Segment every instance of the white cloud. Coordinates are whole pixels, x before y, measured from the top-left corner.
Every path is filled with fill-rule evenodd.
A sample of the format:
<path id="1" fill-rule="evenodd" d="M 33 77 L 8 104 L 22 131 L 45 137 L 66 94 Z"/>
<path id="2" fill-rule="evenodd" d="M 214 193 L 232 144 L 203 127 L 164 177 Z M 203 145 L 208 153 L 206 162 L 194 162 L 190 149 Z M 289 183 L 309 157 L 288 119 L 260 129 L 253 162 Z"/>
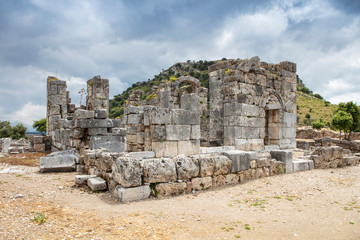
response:
<path id="1" fill-rule="evenodd" d="M 42 105 L 34 104 L 30 102 L 28 102 L 20 109 L 11 113 L 7 114 L 4 116 L 4 120 L 8 120 L 11 122 L 19 121 L 31 126 L 32 125 L 34 120 L 38 120 L 44 117 L 46 117 L 46 105 Z"/>

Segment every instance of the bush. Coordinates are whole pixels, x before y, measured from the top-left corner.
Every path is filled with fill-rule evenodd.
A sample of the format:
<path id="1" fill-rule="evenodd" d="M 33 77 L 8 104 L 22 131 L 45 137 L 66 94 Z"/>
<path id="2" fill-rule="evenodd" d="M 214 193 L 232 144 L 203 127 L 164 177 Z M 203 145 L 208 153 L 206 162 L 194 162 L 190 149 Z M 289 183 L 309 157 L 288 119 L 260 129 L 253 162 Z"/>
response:
<path id="1" fill-rule="evenodd" d="M 311 92 L 307 87 L 303 86 L 301 87 L 300 87 L 299 91 L 300 91 L 307 94 L 312 94 L 312 90 Z"/>
<path id="2" fill-rule="evenodd" d="M 324 123 L 320 122 L 313 122 L 312 124 L 312 128 L 315 129 L 319 130 L 325 126 Z"/>
<path id="3" fill-rule="evenodd" d="M 310 119 L 311 117 L 311 115 L 307 113 L 305 116 L 306 119 Z"/>
<path id="4" fill-rule="evenodd" d="M 24 138 L 27 129 L 22 123 L 18 123 L 18 124 L 12 127 L 9 121 L 0 121 L 0 138 L 8 138 L 17 139 Z"/>
<path id="5" fill-rule="evenodd" d="M 323 98 L 320 94 L 316 93 L 315 95 L 314 93 L 314 97 L 319 98 L 317 99 L 323 100 Z"/>

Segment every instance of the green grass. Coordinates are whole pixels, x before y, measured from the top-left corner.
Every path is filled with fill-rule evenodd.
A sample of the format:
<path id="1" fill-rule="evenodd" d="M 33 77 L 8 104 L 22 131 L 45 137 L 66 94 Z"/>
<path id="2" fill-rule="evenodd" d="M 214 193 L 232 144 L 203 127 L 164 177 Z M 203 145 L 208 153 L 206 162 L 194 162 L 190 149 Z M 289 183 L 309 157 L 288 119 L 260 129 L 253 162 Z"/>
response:
<path id="1" fill-rule="evenodd" d="M 311 95 L 310 95 L 297 91 L 297 107 L 298 105 L 297 115 L 300 119 L 298 126 L 303 126 L 305 125 L 303 121 L 304 121 L 305 117 L 306 114 L 310 114 L 311 118 L 310 117 L 311 121 L 318 121 L 322 119 L 324 123 L 331 122 L 331 119 L 333 115 L 333 112 L 337 109 L 338 105 L 334 104 L 328 104 L 328 106 L 326 106 L 326 102 L 315 97 Z"/>

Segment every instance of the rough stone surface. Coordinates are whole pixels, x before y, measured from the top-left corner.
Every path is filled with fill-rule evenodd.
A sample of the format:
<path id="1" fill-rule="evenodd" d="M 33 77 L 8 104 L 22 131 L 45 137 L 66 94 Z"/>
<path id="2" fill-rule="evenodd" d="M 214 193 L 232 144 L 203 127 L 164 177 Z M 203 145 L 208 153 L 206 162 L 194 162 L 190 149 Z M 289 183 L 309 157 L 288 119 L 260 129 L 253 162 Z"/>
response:
<path id="1" fill-rule="evenodd" d="M 214 157 L 213 155 L 214 164 L 215 162 L 214 169 L 214 175 L 224 175 L 229 174 L 232 168 L 232 162 L 228 157 L 221 155 L 215 155 Z"/>
<path id="2" fill-rule="evenodd" d="M 287 173 L 291 173 L 292 171 L 292 161 L 293 155 L 292 151 L 286 150 L 272 150 L 274 151 L 270 151 L 271 157 L 275 159 L 284 163 L 285 167 L 285 172 Z"/>
<path id="3" fill-rule="evenodd" d="M 107 189 L 107 185 L 105 180 L 99 177 L 94 177 L 96 178 L 90 178 L 87 180 L 87 184 L 89 188 L 93 191 L 102 191 Z"/>
<path id="4" fill-rule="evenodd" d="M 169 196 L 180 195 L 186 192 L 186 190 L 187 184 L 184 182 L 175 182 L 173 183 L 161 183 L 156 185 L 155 190 L 156 188 L 157 197 L 165 197 Z"/>
<path id="5" fill-rule="evenodd" d="M 44 173 L 47 172 L 66 172 L 75 171 L 76 169 L 76 163 L 79 159 L 74 155 L 56 155 L 58 156 L 53 156 L 41 157 L 40 160 L 40 172 Z"/>
<path id="6" fill-rule="evenodd" d="M 95 178 L 97 176 L 95 175 L 76 175 L 75 178 L 75 183 L 78 185 L 83 185 L 87 184 L 87 180 L 91 178 Z"/>
<path id="7" fill-rule="evenodd" d="M 212 155 L 208 155 L 202 154 L 204 155 L 200 155 L 192 156 L 193 159 L 198 161 L 200 168 L 200 175 L 201 177 L 212 176 L 214 173 L 215 164 L 214 159 L 210 156 Z"/>
<path id="8" fill-rule="evenodd" d="M 151 193 L 151 190 L 149 185 L 144 185 L 140 186 L 132 188 L 124 188 L 120 186 L 117 186 L 114 191 L 113 193 L 115 197 L 119 199 L 120 201 L 124 203 L 129 202 L 141 200 L 149 198 Z"/>
<path id="9" fill-rule="evenodd" d="M 212 187 L 212 178 L 210 177 L 204 177 L 200 178 L 194 178 L 191 180 L 193 189 L 196 190 L 203 190 L 208 189 Z"/>
<path id="10" fill-rule="evenodd" d="M 92 136 L 90 139 L 90 148 L 92 149 L 96 149 L 103 148 L 108 149 L 109 152 L 125 152 L 126 150 L 126 139 L 122 136 Z"/>
<path id="11" fill-rule="evenodd" d="M 245 170 L 250 168 L 250 161 L 256 159 L 256 153 L 254 152 L 246 152 L 237 150 L 233 150 L 231 151 L 227 151 L 222 154 L 229 158 L 232 162 L 232 167 L 231 172 L 237 172 Z"/>
<path id="12" fill-rule="evenodd" d="M 199 164 L 197 160 L 193 158 L 187 157 L 184 155 L 180 155 L 176 157 L 175 156 L 175 160 L 177 175 L 177 179 L 180 180 L 187 180 L 194 177 L 198 177 L 199 175 Z"/>
<path id="13" fill-rule="evenodd" d="M 119 157 L 119 158 L 115 160 L 114 164 L 112 165 L 112 169 L 113 179 L 119 184 L 123 187 L 127 188 L 130 187 L 140 186 L 142 183 L 143 168 L 141 165 L 141 159 L 137 158 Z"/>
<path id="14" fill-rule="evenodd" d="M 129 156 L 136 158 L 145 159 L 150 158 L 154 158 L 155 156 L 155 152 L 151 151 L 142 151 L 140 152 L 133 152 L 129 153 Z"/>
<path id="15" fill-rule="evenodd" d="M 166 158 L 161 158 L 159 159 L 144 159 L 143 161 L 144 173 L 144 182 L 149 183 L 156 183 L 169 182 L 176 181 L 177 177 L 175 163 L 172 159 Z"/>

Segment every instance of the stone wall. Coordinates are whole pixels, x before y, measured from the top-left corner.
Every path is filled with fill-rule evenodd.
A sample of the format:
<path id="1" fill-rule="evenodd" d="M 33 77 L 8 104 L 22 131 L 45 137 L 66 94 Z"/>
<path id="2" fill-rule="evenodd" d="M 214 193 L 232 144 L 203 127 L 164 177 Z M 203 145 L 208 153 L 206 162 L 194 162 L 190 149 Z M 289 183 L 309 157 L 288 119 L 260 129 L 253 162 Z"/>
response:
<path id="1" fill-rule="evenodd" d="M 86 107 L 82 105 L 78 107 L 71 103 L 71 99 L 69 97 L 69 93 L 66 88 L 66 82 L 57 79 L 53 77 L 48 77 L 47 84 L 48 97 L 47 116 L 47 135 L 51 137 L 52 143 L 52 151 L 56 151 L 70 149 L 75 149 L 80 153 L 86 149 L 92 149 L 105 148 L 112 152 L 121 152 L 126 151 L 126 130 L 120 127 L 120 119 L 108 119 L 109 95 L 109 80 L 103 79 L 99 76 L 96 76 L 87 81 L 87 86 Z"/>
<path id="2" fill-rule="evenodd" d="M 360 142 L 358 141 L 351 141 L 334 139 L 329 137 L 324 137 L 322 138 L 317 138 L 313 141 L 297 140 L 297 148 L 303 149 L 306 150 L 310 150 L 312 146 L 313 147 L 321 147 L 338 146 L 344 148 L 342 149 L 347 149 L 354 153 L 359 153 L 360 151 Z"/>
<path id="3" fill-rule="evenodd" d="M 89 174 L 93 174 L 100 176 L 106 180 L 108 188 L 118 198 L 123 202 L 138 200 L 147 198 L 151 195 L 157 197 L 162 197 L 187 193 L 195 191 L 208 189 L 229 184 L 237 184 L 243 181 L 285 173 L 285 164 L 272 158 L 270 152 L 247 152 L 232 150 L 221 153 L 200 154 L 188 156 L 182 155 L 166 158 L 154 158 L 155 152 L 111 153 L 104 150 L 87 150 L 84 159 L 85 168 Z"/>
<path id="4" fill-rule="evenodd" d="M 264 148 L 264 145 L 269 145 L 276 146 L 280 148 L 295 148 L 296 120 L 296 64 L 289 62 L 282 62 L 279 64 L 268 64 L 260 61 L 258 57 L 254 57 L 249 60 L 228 60 L 209 66 L 210 82 L 210 141 L 220 144 L 234 146 L 238 149 L 243 150 L 259 150 Z"/>
<path id="5" fill-rule="evenodd" d="M 201 134 L 200 125 L 200 120 L 207 108 L 207 89 L 200 87 L 200 82 L 196 79 L 192 77 L 182 77 L 154 88 L 142 102 L 140 98 L 141 93 L 136 90 L 130 96 L 130 100 L 125 106 L 125 115 L 122 120 L 127 128 L 127 135 L 128 151 L 154 151 L 157 157 L 163 157 L 174 156 L 180 154 L 195 154 L 199 152 Z"/>
<path id="6" fill-rule="evenodd" d="M 311 139 L 327 137 L 334 138 L 340 138 L 340 134 L 339 132 L 335 132 L 328 129 L 324 129 L 318 130 L 314 129 L 311 127 L 300 127 L 296 129 L 296 138 L 299 139 Z M 360 134 L 359 132 L 350 133 L 352 134 L 350 135 L 351 141 L 360 140 Z M 342 138 L 344 138 L 344 134 L 342 132 Z"/>

